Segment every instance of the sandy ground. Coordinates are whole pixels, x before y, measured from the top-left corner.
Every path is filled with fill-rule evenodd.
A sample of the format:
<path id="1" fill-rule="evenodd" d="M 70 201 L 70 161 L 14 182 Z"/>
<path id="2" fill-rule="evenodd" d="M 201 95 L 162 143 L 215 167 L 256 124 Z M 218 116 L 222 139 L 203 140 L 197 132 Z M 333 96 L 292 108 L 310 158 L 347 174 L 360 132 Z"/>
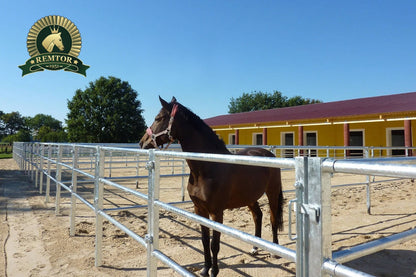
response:
<path id="1" fill-rule="evenodd" d="M 76 233 L 74 237 L 69 236 L 69 228 L 70 198 L 67 192 L 62 193 L 61 212 L 55 216 L 55 185 L 51 185 L 51 197 L 49 203 L 45 203 L 45 197 L 19 169 L 13 159 L 0 160 L 0 276 L 146 276 L 146 252 L 145 248 L 108 222 L 104 221 L 103 260 L 103 267 L 94 267 L 94 241 L 95 229 L 93 212 L 78 201 L 76 220 Z M 416 227 L 416 184 L 410 180 L 400 180 L 371 185 L 372 203 L 372 215 L 366 214 L 365 197 L 365 190 L 363 186 L 337 188 L 332 192 L 332 230 L 333 251 L 342 249 Z M 222 236 L 220 255 L 220 276 L 295 276 L 295 264 L 283 259 L 274 258 L 264 251 L 254 257 L 248 254 L 251 246 L 226 236 Z M 198 225 L 176 215 L 161 211 L 160 219 L 160 250 L 195 274 L 202 268 L 203 258 Z M 416 276 L 416 241 L 413 240 L 345 264 L 351 267 L 378 276 Z M 147 212 L 143 209 L 109 213 L 115 218 L 132 229 L 142 237 L 146 234 Z M 250 233 L 254 232 L 254 225 L 247 207 L 225 212 L 225 224 Z M 181 180 L 162 182 L 161 200 L 180 201 L 180 188 L 170 186 L 177 183 Z M 129 205 L 133 203 L 127 195 L 115 196 L 112 191 L 107 191 L 105 207 Z M 263 237 L 270 240 L 271 235 L 266 198 L 260 201 L 264 213 L 263 226 Z M 287 237 L 287 208 L 285 208 L 285 231 L 279 235 L 280 244 L 293 249 L 296 245 Z M 362 176 L 335 175 L 333 184 L 345 182 L 363 182 Z M 283 179 L 285 189 L 293 189 L 293 172 L 284 172 Z M 160 263 L 158 276 L 178 276 L 172 270 Z M 182 204 L 180 207 L 192 212 L 192 204 Z M 294 198 L 293 193 L 285 193 L 286 201 Z M 141 190 L 145 180 L 138 185 Z"/>

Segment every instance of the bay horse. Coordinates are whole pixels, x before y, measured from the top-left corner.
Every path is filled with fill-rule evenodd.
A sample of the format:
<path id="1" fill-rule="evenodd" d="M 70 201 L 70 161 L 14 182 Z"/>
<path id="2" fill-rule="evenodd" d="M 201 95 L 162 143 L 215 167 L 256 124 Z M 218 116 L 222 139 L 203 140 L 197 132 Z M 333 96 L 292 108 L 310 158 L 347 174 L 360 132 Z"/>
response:
<path id="1" fill-rule="evenodd" d="M 274 168 L 190 160 L 186 160 L 190 169 L 190 174 L 187 189 L 194 206 L 194 210 L 197 215 L 223 223 L 223 210 L 247 206 L 251 212 L 255 223 L 255 236 L 261 237 L 262 213 L 258 200 L 265 192 L 269 201 L 273 241 L 278 244 L 278 229 L 281 230 L 283 225 L 283 218 L 282 214 L 283 199 L 280 168 Z M 224 143 L 207 124 L 191 111 L 179 103 L 173 97 L 170 103 L 159 97 L 162 107 L 159 113 L 140 141 L 140 145 L 143 149 L 158 148 L 168 143 L 178 140 L 183 152 L 190 152 L 224 154 L 233 154 L 227 150 Z M 203 276 L 207 276 L 211 268 L 211 276 L 217 276 L 219 271 L 217 258 L 220 246 L 220 232 L 214 230 L 210 245 L 210 231 L 208 227 L 201 225 L 202 241 L 204 252 L 204 266 L 200 273 Z M 261 148 L 247 148 L 238 152 L 237 155 L 276 157 L 270 152 Z M 256 254 L 258 248 L 254 247 L 251 254 Z M 211 246 L 212 258 L 210 251 Z"/>

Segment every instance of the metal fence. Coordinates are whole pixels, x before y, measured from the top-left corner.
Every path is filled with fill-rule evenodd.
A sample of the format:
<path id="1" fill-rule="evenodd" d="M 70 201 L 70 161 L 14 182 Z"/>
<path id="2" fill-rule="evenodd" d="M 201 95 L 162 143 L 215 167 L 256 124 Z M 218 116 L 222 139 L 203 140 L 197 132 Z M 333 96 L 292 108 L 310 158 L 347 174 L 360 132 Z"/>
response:
<path id="1" fill-rule="evenodd" d="M 174 151 L 141 150 L 136 148 L 125 148 L 110 146 L 67 144 L 28 143 L 14 143 L 14 158 L 19 165 L 31 178 L 42 194 L 45 176 L 46 178 L 45 200 L 49 201 L 50 180 L 56 184 L 55 208 L 56 213 L 60 212 L 60 201 L 61 187 L 71 193 L 70 234 L 74 235 L 76 208 L 77 199 L 95 212 L 95 265 L 99 267 L 102 263 L 103 220 L 105 219 L 147 248 L 147 276 L 157 276 L 157 261 L 161 261 L 183 276 L 194 276 L 159 250 L 159 213 L 161 209 L 168 211 L 251 244 L 296 263 L 296 276 L 371 276 L 367 274 L 345 266 L 341 263 L 384 249 L 394 244 L 416 238 L 416 229 L 411 230 L 349 249 L 332 253 L 331 246 L 331 173 L 346 173 L 377 176 L 388 176 L 396 178 L 416 178 L 415 158 L 404 158 L 345 160 L 313 157 L 273 158 L 193 153 L 185 153 Z M 289 202 L 289 227 L 292 221 L 296 220 L 296 231 L 289 229 L 289 237 L 296 242 L 296 251 L 287 248 L 232 228 L 198 216 L 159 199 L 161 168 L 166 160 L 183 160 L 185 159 L 284 168 L 291 168 L 295 170 L 295 184 L 296 198 Z M 147 235 L 141 237 L 111 216 L 103 206 L 104 186 L 124 192 L 145 201 L 148 214 Z M 142 163 L 147 170 L 148 189 L 146 194 L 122 185 L 123 178 L 134 179 L 144 178 L 139 173 Z M 123 162 L 136 169 L 137 174 L 115 178 L 111 176 L 111 168 L 115 169 L 114 156 L 123 157 Z M 91 183 L 93 187 L 93 198 L 89 199 L 77 190 L 82 183 Z M 63 173 L 70 173 L 69 181 L 62 179 Z M 179 175 L 186 176 L 187 172 L 183 171 Z"/>

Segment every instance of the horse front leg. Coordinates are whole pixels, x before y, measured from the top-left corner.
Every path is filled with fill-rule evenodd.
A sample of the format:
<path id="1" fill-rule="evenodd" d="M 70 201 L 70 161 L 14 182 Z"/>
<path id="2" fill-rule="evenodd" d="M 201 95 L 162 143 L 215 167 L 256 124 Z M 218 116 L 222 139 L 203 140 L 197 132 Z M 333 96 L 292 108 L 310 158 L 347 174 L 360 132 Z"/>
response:
<path id="1" fill-rule="evenodd" d="M 212 258 L 212 263 L 211 277 L 215 277 L 217 276 L 219 272 L 218 261 L 218 255 L 220 248 L 220 239 L 221 233 L 217 231 L 213 230 L 213 236 L 211 244 Z M 223 211 L 220 212 L 220 213 L 212 215 L 212 219 L 217 222 L 222 224 L 223 222 Z"/>
<path id="2" fill-rule="evenodd" d="M 205 277 L 210 275 L 208 273 L 212 265 L 212 262 L 210 248 L 210 230 L 207 226 L 201 225 L 201 236 L 204 254 L 204 266 L 202 270 L 200 271 L 200 275 Z M 196 214 L 205 218 L 209 218 L 209 214 L 207 210 L 202 207 L 195 205 L 194 206 L 194 210 Z"/>
<path id="3" fill-rule="evenodd" d="M 204 254 L 204 268 L 200 271 L 201 276 L 208 276 L 208 273 L 212 265 L 211 255 L 210 250 L 210 231 L 208 227 L 201 225 L 202 242 L 203 246 Z"/>

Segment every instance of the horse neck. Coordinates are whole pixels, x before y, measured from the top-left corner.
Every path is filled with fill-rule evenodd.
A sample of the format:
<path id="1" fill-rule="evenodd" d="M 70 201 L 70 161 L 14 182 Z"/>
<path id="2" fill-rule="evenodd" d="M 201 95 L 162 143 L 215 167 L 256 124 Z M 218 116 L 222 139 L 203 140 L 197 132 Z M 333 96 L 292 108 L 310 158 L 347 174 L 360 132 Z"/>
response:
<path id="1" fill-rule="evenodd" d="M 198 130 L 188 122 L 184 123 L 186 124 L 181 124 L 180 133 L 178 137 L 182 150 L 182 151 L 187 152 L 226 154 L 230 154 L 230 153 L 223 143 L 215 136 L 207 132 L 213 132 L 212 130 L 200 131 Z"/>

